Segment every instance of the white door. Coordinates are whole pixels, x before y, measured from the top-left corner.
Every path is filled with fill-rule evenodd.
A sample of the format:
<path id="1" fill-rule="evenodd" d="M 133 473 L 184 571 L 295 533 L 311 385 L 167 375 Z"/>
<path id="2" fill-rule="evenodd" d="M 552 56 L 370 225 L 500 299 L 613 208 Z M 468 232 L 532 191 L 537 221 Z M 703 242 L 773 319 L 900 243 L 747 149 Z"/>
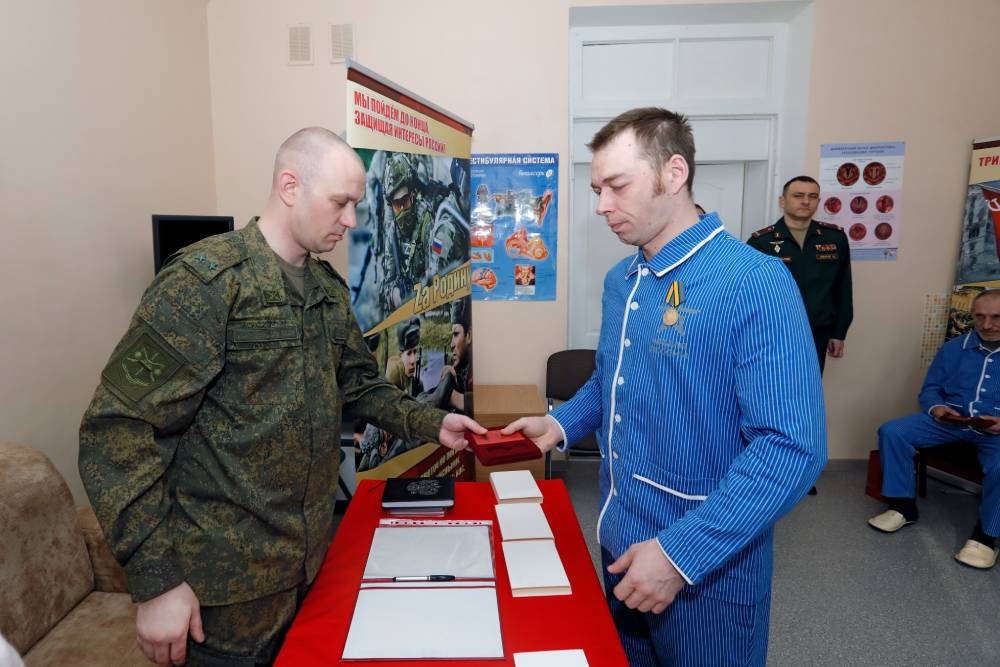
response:
<path id="1" fill-rule="evenodd" d="M 745 165 L 742 161 L 710 164 L 696 164 L 693 194 L 694 201 L 699 204 L 708 212 L 717 212 L 724 224 L 726 231 L 737 238 L 741 238 L 743 210 Z"/>
<path id="2" fill-rule="evenodd" d="M 569 324 L 568 347 L 596 349 L 600 331 L 603 279 L 608 270 L 621 259 L 636 252 L 637 248 L 621 243 L 608 228 L 604 219 L 596 214 L 597 199 L 590 187 L 590 164 L 574 164 L 570 229 L 570 247 Z M 703 206 L 707 212 L 718 211 L 729 233 L 741 238 L 744 177 L 744 162 L 696 165 L 694 193 L 695 201 Z"/>

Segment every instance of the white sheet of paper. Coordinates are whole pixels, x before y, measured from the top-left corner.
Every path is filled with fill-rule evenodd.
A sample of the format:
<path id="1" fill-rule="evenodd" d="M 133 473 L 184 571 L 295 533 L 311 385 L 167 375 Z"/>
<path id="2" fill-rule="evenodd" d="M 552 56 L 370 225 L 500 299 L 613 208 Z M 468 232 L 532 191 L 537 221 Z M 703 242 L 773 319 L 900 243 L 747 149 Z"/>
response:
<path id="1" fill-rule="evenodd" d="M 553 534 L 551 528 L 539 503 L 513 503 L 496 505 L 495 509 L 503 541 L 530 539 L 553 539 Z"/>
<path id="2" fill-rule="evenodd" d="M 494 579 L 494 571 L 489 526 L 483 525 L 459 526 L 379 527 L 375 531 L 363 578 L 390 578 L 396 576 L 449 575 L 461 578 L 475 578 Z"/>
<path id="3" fill-rule="evenodd" d="M 513 653 L 515 667 L 589 667 L 584 651 L 580 649 L 545 651 Z"/>
<path id="4" fill-rule="evenodd" d="M 450 587 L 440 588 L 365 588 L 360 591 L 343 653 L 343 659 L 393 659 L 502 658 L 504 654 L 495 586 L 477 588 Z"/>

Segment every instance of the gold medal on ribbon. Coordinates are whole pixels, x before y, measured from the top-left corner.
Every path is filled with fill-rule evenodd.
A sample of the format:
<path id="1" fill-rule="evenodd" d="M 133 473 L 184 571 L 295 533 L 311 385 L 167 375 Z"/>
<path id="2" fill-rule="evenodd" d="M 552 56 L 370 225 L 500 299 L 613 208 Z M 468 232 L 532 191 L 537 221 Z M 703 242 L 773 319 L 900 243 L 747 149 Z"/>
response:
<path id="1" fill-rule="evenodd" d="M 681 283 L 675 280 L 671 285 L 666 296 L 665 300 L 668 306 L 663 315 L 663 322 L 664 326 L 673 326 L 680 320 L 680 314 L 678 308 L 683 300 L 683 287 Z"/>

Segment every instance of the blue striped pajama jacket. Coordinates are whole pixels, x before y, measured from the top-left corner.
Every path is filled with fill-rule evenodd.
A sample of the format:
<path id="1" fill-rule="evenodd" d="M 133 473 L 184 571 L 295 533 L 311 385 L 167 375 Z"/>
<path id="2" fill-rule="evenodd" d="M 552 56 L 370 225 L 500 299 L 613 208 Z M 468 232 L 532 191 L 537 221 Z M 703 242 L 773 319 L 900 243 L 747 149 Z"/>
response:
<path id="1" fill-rule="evenodd" d="M 551 413 L 566 434 L 563 447 L 596 430 L 603 458 L 600 473 L 601 506 L 597 531 L 602 547 L 616 559 L 631 545 L 654 537 L 688 584 L 687 593 L 749 606 L 770 598 L 773 523 L 799 501 L 814 482 L 826 460 L 825 418 L 819 369 L 799 289 L 782 263 L 749 247 L 725 232 L 716 214 L 709 214 L 670 242 L 648 262 L 640 252 L 614 266 L 605 277 L 602 322 L 595 373 L 576 395 Z M 678 301 L 678 321 L 670 327 L 664 323 L 669 300 Z M 707 640 L 712 628 L 700 629 Z"/>

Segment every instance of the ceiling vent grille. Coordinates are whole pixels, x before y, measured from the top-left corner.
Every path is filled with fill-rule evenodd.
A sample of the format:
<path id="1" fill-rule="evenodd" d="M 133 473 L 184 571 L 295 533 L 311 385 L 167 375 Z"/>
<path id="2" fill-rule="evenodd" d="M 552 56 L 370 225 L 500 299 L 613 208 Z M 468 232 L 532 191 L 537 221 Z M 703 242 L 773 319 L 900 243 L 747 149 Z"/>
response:
<path id="1" fill-rule="evenodd" d="M 311 30 L 309 26 L 305 25 L 288 26 L 288 65 L 311 65 L 313 62 L 312 49 Z"/>
<path id="2" fill-rule="evenodd" d="M 346 58 L 354 58 L 354 49 L 353 24 L 331 24 L 331 62 L 335 63 L 344 62 Z"/>

